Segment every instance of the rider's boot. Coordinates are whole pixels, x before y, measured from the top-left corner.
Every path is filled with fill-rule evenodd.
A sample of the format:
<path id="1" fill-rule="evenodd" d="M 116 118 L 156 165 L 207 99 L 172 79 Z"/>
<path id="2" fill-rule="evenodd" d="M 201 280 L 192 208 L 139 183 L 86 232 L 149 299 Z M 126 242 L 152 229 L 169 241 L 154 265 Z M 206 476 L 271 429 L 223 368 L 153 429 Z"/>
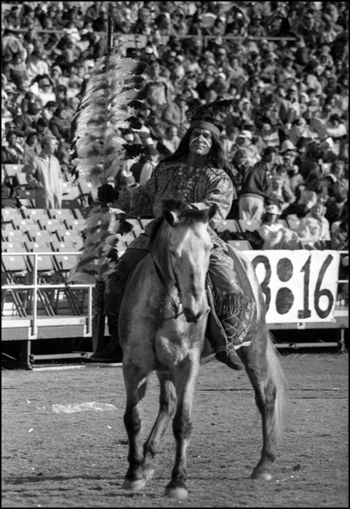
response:
<path id="1" fill-rule="evenodd" d="M 239 347 L 244 346 L 244 340 L 248 330 L 255 308 L 255 304 L 252 302 L 246 302 L 246 300 L 234 295 L 228 295 L 229 300 L 232 302 L 225 306 L 225 313 L 218 316 L 225 332 L 226 338 L 226 348 L 222 347 L 219 348 L 215 356 L 217 360 L 224 363 L 232 369 L 237 370 L 242 370 L 243 366 L 242 362 L 236 350 Z"/>

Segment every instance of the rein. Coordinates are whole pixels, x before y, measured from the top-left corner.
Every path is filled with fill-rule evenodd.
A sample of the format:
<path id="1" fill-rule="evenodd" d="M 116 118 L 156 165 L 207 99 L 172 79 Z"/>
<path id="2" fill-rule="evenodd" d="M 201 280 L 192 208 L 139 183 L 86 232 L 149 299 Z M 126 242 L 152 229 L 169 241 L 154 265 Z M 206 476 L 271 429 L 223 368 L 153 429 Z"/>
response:
<path id="1" fill-rule="evenodd" d="M 175 300 L 169 291 L 169 288 L 165 279 L 164 275 L 159 267 L 155 261 L 151 253 L 150 253 L 153 264 L 157 275 L 161 283 L 165 289 L 167 293 L 170 300 L 171 306 L 173 310 L 175 315 L 175 320 L 180 315 L 179 308 L 179 304 L 177 304 Z"/>

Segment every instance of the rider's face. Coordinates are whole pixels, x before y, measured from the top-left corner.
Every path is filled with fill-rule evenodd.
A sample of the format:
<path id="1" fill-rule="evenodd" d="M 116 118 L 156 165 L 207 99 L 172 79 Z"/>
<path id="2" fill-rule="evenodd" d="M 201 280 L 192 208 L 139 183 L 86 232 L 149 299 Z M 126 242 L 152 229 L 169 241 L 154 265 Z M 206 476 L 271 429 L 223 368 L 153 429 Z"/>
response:
<path id="1" fill-rule="evenodd" d="M 207 155 L 212 147 L 212 139 L 211 132 L 208 130 L 200 128 L 195 128 L 191 134 L 189 144 L 189 148 L 191 153 L 199 156 Z"/>

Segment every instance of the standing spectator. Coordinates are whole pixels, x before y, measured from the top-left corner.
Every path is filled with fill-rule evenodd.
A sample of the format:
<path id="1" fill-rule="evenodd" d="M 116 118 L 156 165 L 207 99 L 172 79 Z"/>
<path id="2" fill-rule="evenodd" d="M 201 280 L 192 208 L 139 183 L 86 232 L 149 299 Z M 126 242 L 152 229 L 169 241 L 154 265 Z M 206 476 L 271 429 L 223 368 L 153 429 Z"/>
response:
<path id="1" fill-rule="evenodd" d="M 157 147 L 161 154 L 166 157 L 174 153 L 177 149 L 181 140 L 181 139 L 178 135 L 178 127 L 174 125 L 170 125 L 166 130 L 166 136 L 159 142 Z"/>
<path id="2" fill-rule="evenodd" d="M 27 174 L 27 180 L 29 187 L 35 189 L 35 207 L 46 209 L 61 209 L 62 204 L 63 178 L 59 161 L 54 155 L 58 147 L 58 142 L 55 137 L 45 136 L 41 142 L 42 150 L 39 156 L 35 156 L 32 161 L 27 164 L 24 168 Z"/>
<path id="3" fill-rule="evenodd" d="M 243 184 L 240 192 L 238 201 L 239 213 L 239 219 L 254 219 L 261 220 L 263 214 L 265 209 L 265 205 L 271 204 L 273 195 L 272 181 L 268 174 L 267 169 L 263 166 L 256 165 L 248 174 Z"/>

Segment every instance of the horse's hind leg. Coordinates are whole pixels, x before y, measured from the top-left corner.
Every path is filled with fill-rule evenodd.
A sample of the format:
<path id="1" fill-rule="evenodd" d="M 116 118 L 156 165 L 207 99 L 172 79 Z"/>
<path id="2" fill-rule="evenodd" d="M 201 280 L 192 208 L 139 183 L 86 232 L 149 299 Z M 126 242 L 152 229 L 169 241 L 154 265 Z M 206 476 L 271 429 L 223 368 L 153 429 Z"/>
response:
<path id="1" fill-rule="evenodd" d="M 152 478 L 154 473 L 154 469 L 152 465 L 152 461 L 159 448 L 160 441 L 166 429 L 170 419 L 174 416 L 176 409 L 176 393 L 172 375 L 165 373 L 156 372 L 160 383 L 159 412 L 156 421 L 148 438 L 144 445 L 144 458 L 143 469 L 145 478 L 148 480 Z"/>
<path id="2" fill-rule="evenodd" d="M 246 367 L 247 373 L 253 386 L 255 393 L 255 400 L 262 418 L 262 423 L 263 445 L 260 459 L 253 471 L 251 475 L 251 479 L 260 479 L 271 480 L 272 476 L 269 470 L 276 457 L 276 447 L 281 437 L 283 426 L 283 414 L 285 402 L 285 381 L 280 362 L 269 335 L 268 330 L 253 340 L 252 345 L 242 353 L 242 359 Z"/>
<path id="3" fill-rule="evenodd" d="M 146 392 L 147 379 L 145 374 L 140 371 L 135 365 L 123 363 L 123 372 L 125 384 L 127 401 L 126 402 L 126 408 L 124 416 L 124 422 L 129 441 L 129 452 L 128 457 L 129 467 L 124 479 L 123 488 L 128 490 L 137 491 L 143 488 L 146 483 L 143 473 L 143 453 L 141 439 L 141 431 L 142 423 L 140 407 L 140 403 Z"/>
<path id="4" fill-rule="evenodd" d="M 200 360 L 198 354 L 198 358 L 191 359 L 187 359 L 183 362 L 181 367 L 175 375 L 175 384 L 177 395 L 177 408 L 173 422 L 173 431 L 176 442 L 176 451 L 175 464 L 172 471 L 172 478 L 165 491 L 166 496 L 180 500 L 187 498 L 188 493 L 187 482 L 187 462 L 186 455 L 192 430 L 192 411 L 194 391 L 199 369 L 199 364 Z"/>

